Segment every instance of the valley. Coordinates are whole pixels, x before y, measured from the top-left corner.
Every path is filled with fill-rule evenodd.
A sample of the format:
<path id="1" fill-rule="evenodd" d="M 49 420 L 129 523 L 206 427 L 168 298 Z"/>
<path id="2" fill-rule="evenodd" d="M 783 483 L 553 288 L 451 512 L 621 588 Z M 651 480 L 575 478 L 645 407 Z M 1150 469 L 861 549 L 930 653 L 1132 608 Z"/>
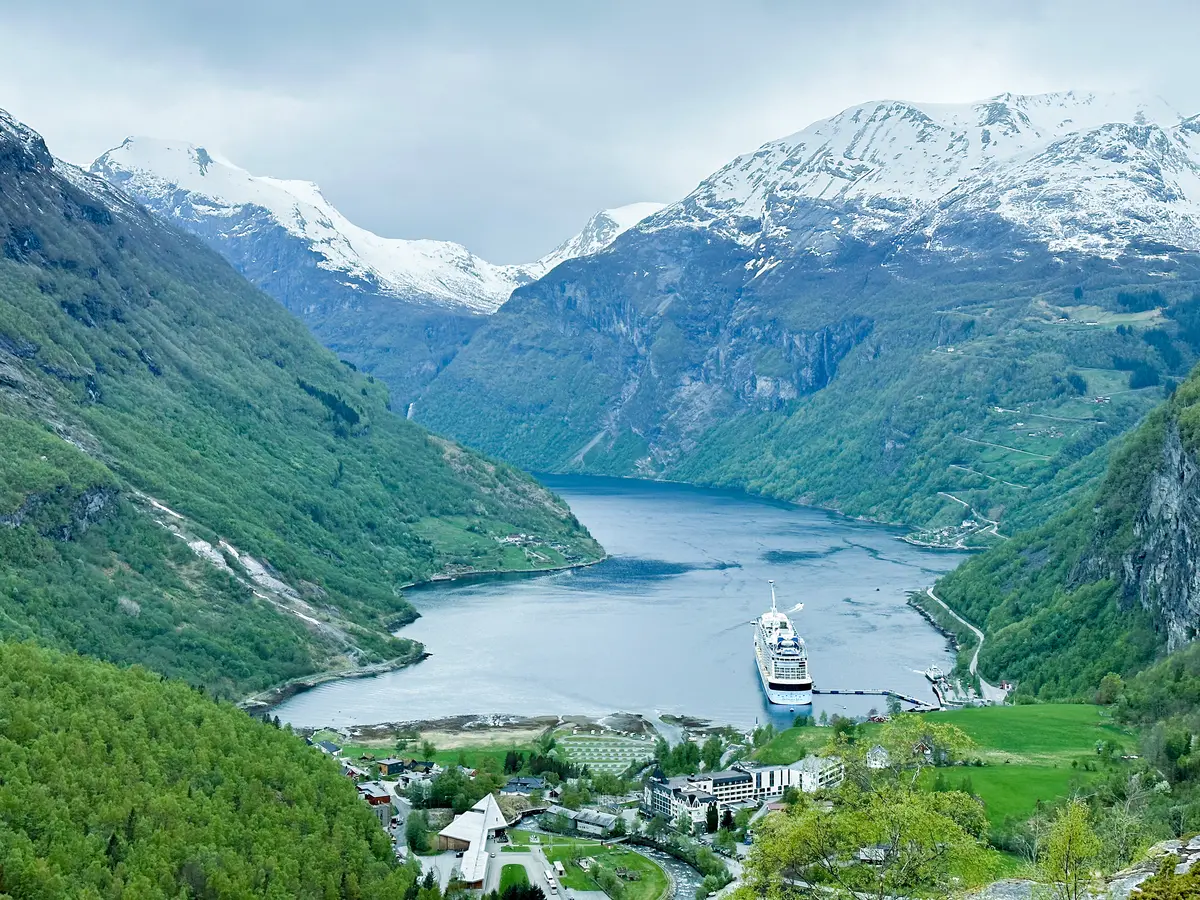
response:
<path id="1" fill-rule="evenodd" d="M 182 52 L 171 64 L 248 84 L 241 102 L 198 79 L 184 115 L 126 115 L 118 103 L 49 123 L 77 166 L 17 117 L 0 110 L 0 896 L 21 900 L 296 897 L 329 900 L 948 900 L 952 898 L 1179 900 L 1200 880 L 1200 575 L 1200 117 L 1151 93 L 997 93 L 972 102 L 787 100 L 795 131 L 737 155 L 725 135 L 780 133 L 773 83 L 734 92 L 754 127 L 720 113 L 723 91 L 638 79 L 671 114 L 636 121 L 668 150 L 654 164 L 603 115 L 581 127 L 588 94 L 568 77 L 588 53 L 559 32 L 552 56 L 533 54 L 481 9 L 441 54 L 397 40 L 387 54 L 410 70 L 365 114 L 371 79 L 336 80 L 337 42 L 310 54 L 269 53 L 250 3 L 238 21 L 255 52 Z M 481 77 L 505 93 L 515 72 L 537 74 L 537 104 L 512 109 L 464 89 Z M 351 42 L 365 64 L 389 32 L 383 12 Z M 126 122 L 197 133 L 117 140 Z M 588 75 L 636 108 L 610 63 Z M 254 170 L 256 175 L 211 148 L 222 134 Z M 210 8 L 177 34 L 219 27 Z M 320 92 L 279 76 L 317 70 Z M 415 18 L 405 25 L 435 47 L 439 36 Z M 487 185 L 477 173 L 496 163 L 507 183 Z M 151 18 L 121 18 L 134 42 Z M 304 28 L 272 14 L 280 34 Z"/>

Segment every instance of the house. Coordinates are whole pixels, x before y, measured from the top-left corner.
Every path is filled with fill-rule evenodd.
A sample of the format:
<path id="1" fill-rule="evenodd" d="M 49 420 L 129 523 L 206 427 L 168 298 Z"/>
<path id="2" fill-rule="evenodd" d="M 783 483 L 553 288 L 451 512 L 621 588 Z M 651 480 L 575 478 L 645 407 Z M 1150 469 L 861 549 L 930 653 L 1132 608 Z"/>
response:
<path id="1" fill-rule="evenodd" d="M 527 796 L 535 791 L 543 791 L 545 788 L 545 781 L 537 777 L 515 777 L 510 779 L 501 790 L 501 793 L 508 794 L 518 794 Z"/>
<path id="2" fill-rule="evenodd" d="M 369 774 L 367 770 L 361 768 L 353 765 L 343 759 L 342 764 L 343 774 L 349 778 L 356 781 L 368 778 Z"/>
<path id="3" fill-rule="evenodd" d="M 403 760 L 393 757 L 389 757 L 377 761 L 376 763 L 380 776 L 391 776 L 401 774 L 405 769 L 405 764 Z"/>
<path id="4" fill-rule="evenodd" d="M 617 816 L 590 809 L 573 810 L 559 806 L 549 806 L 541 818 L 552 822 L 567 822 L 569 833 L 589 835 L 595 837 L 606 837 L 612 834 L 617 822 Z"/>
<path id="5" fill-rule="evenodd" d="M 488 793 L 473 808 L 458 816 L 438 834 L 437 845 L 439 850 L 454 850 L 463 852 L 460 864 L 462 879 L 470 888 L 482 888 L 487 876 L 489 861 L 488 840 L 505 831 L 509 827 L 493 795 Z"/>
<path id="6" fill-rule="evenodd" d="M 409 772 L 428 775 L 433 774 L 438 767 L 436 763 L 432 761 L 427 761 L 409 760 L 403 764 Z"/>
<path id="7" fill-rule="evenodd" d="M 392 797 L 390 791 L 378 781 L 360 783 L 357 787 L 359 795 L 374 811 L 382 826 L 386 828 L 393 814 Z"/>
<path id="8" fill-rule="evenodd" d="M 808 756 L 787 768 L 799 774 L 799 788 L 807 794 L 839 785 L 845 778 L 845 765 L 839 757 L 831 756 Z"/>
<path id="9" fill-rule="evenodd" d="M 327 740 L 318 741 L 315 746 L 325 754 L 336 758 L 340 756 L 342 751 L 339 746 Z"/>
<path id="10" fill-rule="evenodd" d="M 867 751 L 866 758 L 866 767 L 871 770 L 880 770 L 886 768 L 890 763 L 890 756 L 887 750 L 883 746 L 876 744 Z"/>

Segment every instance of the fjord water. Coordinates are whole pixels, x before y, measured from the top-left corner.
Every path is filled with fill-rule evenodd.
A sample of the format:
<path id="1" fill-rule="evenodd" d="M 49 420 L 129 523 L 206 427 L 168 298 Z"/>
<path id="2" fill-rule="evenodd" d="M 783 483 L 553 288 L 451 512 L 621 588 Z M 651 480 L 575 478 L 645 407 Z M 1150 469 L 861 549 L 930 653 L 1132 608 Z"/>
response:
<path id="1" fill-rule="evenodd" d="M 400 633 L 423 642 L 431 657 L 415 666 L 372 678 L 334 681 L 292 698 L 276 711 L 285 720 L 303 726 L 398 722 L 470 714 L 680 714 L 744 726 L 763 721 L 790 722 L 796 714 L 765 703 L 753 658 L 751 621 L 770 605 L 768 579 L 775 579 L 781 610 L 804 604 L 792 619 L 808 646 L 818 689 L 890 689 L 933 700 L 922 671 L 934 662 L 946 670 L 954 664 L 946 640 L 904 602 L 909 591 L 924 588 L 964 559 L 962 554 L 924 550 L 902 542 L 895 530 L 732 492 L 632 480 L 565 476 L 545 478 L 612 556 L 594 567 L 533 577 L 513 577 L 429 586 L 408 593 L 422 617 Z M 813 710 L 860 714 L 885 706 L 885 697 L 818 696 Z"/>

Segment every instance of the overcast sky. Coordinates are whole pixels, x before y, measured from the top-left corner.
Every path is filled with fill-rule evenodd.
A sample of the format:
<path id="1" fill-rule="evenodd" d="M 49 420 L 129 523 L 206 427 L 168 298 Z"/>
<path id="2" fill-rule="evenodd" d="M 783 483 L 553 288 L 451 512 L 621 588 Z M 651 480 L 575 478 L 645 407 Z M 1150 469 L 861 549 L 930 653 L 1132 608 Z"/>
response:
<path id="1" fill-rule="evenodd" d="M 888 2 L 751 0 L 656 2 L 455 2 L 255 0 L 0 1 L 0 105 L 42 133 L 56 155 L 83 165 L 131 133 L 187 140 L 219 152 L 256 174 L 313 180 L 351 220 L 387 236 L 455 239 L 494 263 L 535 259 L 574 231 L 597 209 L 636 201 L 677 199 L 730 158 L 855 103 L 884 98 L 950 102 L 975 100 L 1004 91 L 1033 92 L 1066 89 L 1152 91 L 1189 113 L 1200 112 L 1200 79 L 1195 68 L 1200 2 L 1175 2 Z"/>

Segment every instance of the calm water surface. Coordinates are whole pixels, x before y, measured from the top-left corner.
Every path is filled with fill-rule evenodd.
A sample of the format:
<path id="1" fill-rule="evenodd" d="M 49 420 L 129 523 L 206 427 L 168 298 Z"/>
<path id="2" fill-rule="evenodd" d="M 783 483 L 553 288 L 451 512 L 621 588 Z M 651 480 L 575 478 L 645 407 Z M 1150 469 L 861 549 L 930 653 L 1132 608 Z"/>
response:
<path id="1" fill-rule="evenodd" d="M 399 633 L 422 642 L 433 656 L 414 667 L 380 676 L 329 683 L 285 702 L 277 713 L 297 726 L 340 725 L 429 719 L 464 714 L 685 714 L 743 726 L 759 721 L 789 722 L 795 715 L 765 703 L 753 657 L 751 620 L 769 606 L 768 579 L 775 578 L 782 610 L 805 604 L 791 618 L 807 643 L 817 688 L 862 689 L 890 688 L 916 697 L 933 698 L 921 672 L 932 663 L 949 669 L 954 661 L 944 638 L 904 603 L 908 591 L 925 587 L 963 560 L 962 554 L 927 551 L 904 544 L 893 530 L 733 493 L 658 483 L 584 477 L 545 478 L 613 557 L 590 568 L 535 577 L 442 585 L 408 593 L 422 617 Z M 885 706 L 885 698 L 816 697 L 814 711 L 862 713 Z"/>

